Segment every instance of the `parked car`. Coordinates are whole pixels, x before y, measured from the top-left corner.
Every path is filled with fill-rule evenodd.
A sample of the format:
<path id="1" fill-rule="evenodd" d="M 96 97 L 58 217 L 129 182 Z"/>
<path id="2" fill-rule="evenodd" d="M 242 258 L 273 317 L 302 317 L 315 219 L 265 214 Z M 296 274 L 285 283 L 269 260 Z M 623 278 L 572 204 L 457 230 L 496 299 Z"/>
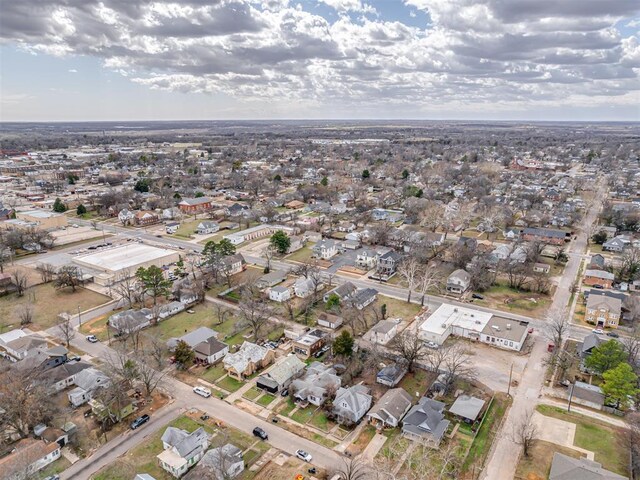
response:
<path id="1" fill-rule="evenodd" d="M 602 285 L 596 284 L 592 286 L 594 287 L 592 288 L 599 289 L 604 289 L 604 287 Z"/>
<path id="2" fill-rule="evenodd" d="M 593 333 L 600 335 L 604 334 L 604 333 L 603 329 L 599 328 L 596 328 L 592 330 L 592 334 Z"/>
<path id="3" fill-rule="evenodd" d="M 44 480 L 60 480 L 60 479 L 59 475 L 55 474 L 55 475 L 48 476 L 43 479 Z"/>
<path id="4" fill-rule="evenodd" d="M 608 331 L 607 336 L 614 338 L 619 338 L 620 335 L 618 333 L 611 331 L 613 332 L 609 332 Z"/>
<path id="5" fill-rule="evenodd" d="M 289 391 L 288 388 L 286 388 L 281 391 L 281 396 L 283 397 L 287 397 L 289 395 Z"/>
<path id="6" fill-rule="evenodd" d="M 74 355 L 67 358 L 67 363 L 72 362 L 80 361 L 81 359 L 78 355 Z"/>
<path id="7" fill-rule="evenodd" d="M 147 414 L 145 414 L 137 418 L 132 422 L 131 421 L 130 427 L 133 431 L 134 430 L 148 422 L 150 420 L 150 416 Z"/>
<path id="8" fill-rule="evenodd" d="M 436 343 L 431 341 L 427 342 L 425 342 L 425 346 L 428 348 L 434 349 L 438 349 L 439 347 L 440 346 Z"/>
<path id="9" fill-rule="evenodd" d="M 255 427 L 253 430 L 253 435 L 263 440 L 268 440 L 268 436 L 266 432 L 261 428 L 259 427 Z"/>
<path id="10" fill-rule="evenodd" d="M 87 341 L 91 343 L 97 343 L 98 341 L 97 337 L 94 335 L 88 335 L 86 338 Z"/>
<path id="11" fill-rule="evenodd" d="M 478 299 L 483 300 L 484 298 L 484 296 L 476 293 L 474 293 L 470 296 L 474 299 Z"/>
<path id="12" fill-rule="evenodd" d="M 312 460 L 312 455 L 307 452 L 303 450 L 300 449 L 296 451 L 296 456 L 302 460 L 306 462 L 311 462 Z"/>
<path id="13" fill-rule="evenodd" d="M 211 396 L 211 391 L 207 388 L 199 386 L 195 386 L 193 389 L 193 392 L 203 397 L 207 398 Z"/>

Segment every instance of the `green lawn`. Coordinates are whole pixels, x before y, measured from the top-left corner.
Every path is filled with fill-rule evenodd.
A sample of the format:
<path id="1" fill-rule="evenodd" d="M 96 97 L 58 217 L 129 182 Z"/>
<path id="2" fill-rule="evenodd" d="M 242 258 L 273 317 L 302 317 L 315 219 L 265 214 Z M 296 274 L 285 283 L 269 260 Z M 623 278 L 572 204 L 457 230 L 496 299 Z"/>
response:
<path id="1" fill-rule="evenodd" d="M 429 373 L 424 370 L 416 368 L 414 372 L 408 372 L 401 381 L 398 386 L 402 388 L 411 395 L 415 399 L 419 398 L 424 395 L 429 385 L 429 382 L 433 380 L 434 375 Z M 415 396 L 417 392 L 419 395 Z"/>
<path id="2" fill-rule="evenodd" d="M 595 461 L 602 464 L 604 468 L 628 477 L 628 462 L 629 452 L 622 441 L 622 435 L 619 429 L 613 426 L 574 412 L 567 412 L 562 408 L 545 405 L 538 405 L 537 410 L 544 415 L 577 424 L 574 442 L 575 446 L 595 452 Z"/>
<path id="3" fill-rule="evenodd" d="M 310 421 L 309 424 L 314 426 L 326 432 L 328 432 L 335 424 L 328 419 L 326 415 L 322 410 L 318 410 L 313 416 Z"/>
<path id="4" fill-rule="evenodd" d="M 234 378 L 228 376 L 215 383 L 218 386 L 231 393 L 236 391 L 242 387 L 244 383 L 239 381 Z"/>
<path id="5" fill-rule="evenodd" d="M 309 243 L 301 249 L 285 257 L 288 260 L 303 263 L 311 259 L 313 253 L 312 248 L 314 244 L 313 243 Z"/>
<path id="6" fill-rule="evenodd" d="M 256 387 L 254 386 L 243 394 L 243 397 L 247 399 L 252 401 L 259 397 L 263 392 Z"/>
<path id="7" fill-rule="evenodd" d="M 196 230 L 198 225 L 204 220 L 201 219 L 199 220 L 195 220 L 182 223 L 174 235 L 179 237 L 190 238 L 194 234 Z"/>
<path id="8" fill-rule="evenodd" d="M 378 295 L 377 299 L 369 308 L 373 307 L 374 308 L 380 309 L 382 304 L 387 304 L 387 318 L 401 318 L 412 321 L 422 308 L 419 304 L 407 303 L 406 301 L 397 299 L 383 295 Z"/>
<path id="9" fill-rule="evenodd" d="M 214 383 L 223 376 L 226 372 L 224 369 L 222 361 L 214 366 L 208 368 L 204 370 L 200 376 L 202 379 L 210 383 Z"/>
<path id="10" fill-rule="evenodd" d="M 298 410 L 289 417 L 297 422 L 302 424 L 306 424 L 311 418 L 318 407 L 312 405 Z"/>
<path id="11" fill-rule="evenodd" d="M 473 465 L 477 467 L 483 464 L 495 437 L 500 422 L 506 411 L 508 400 L 502 397 L 496 395 L 485 415 L 484 420 L 470 448 L 463 465 L 463 470 L 466 471 Z"/>
<path id="12" fill-rule="evenodd" d="M 13 319 L 10 326 L 19 327 L 19 320 L 16 313 L 26 304 L 33 305 L 33 326 L 45 329 L 55 326 L 59 313 L 68 312 L 72 314 L 77 314 L 78 308 L 82 311 L 101 305 L 110 301 L 109 297 L 84 288 L 77 288 L 75 293 L 70 289 L 56 290 L 52 283 L 33 286 L 27 289 L 22 297 L 12 294 L 0 298 L 0 318 Z"/>
<path id="13" fill-rule="evenodd" d="M 271 394 L 267 393 L 266 393 L 260 397 L 257 401 L 256 403 L 264 407 L 266 407 L 272 403 L 275 399 L 275 396 Z"/>
<path id="14" fill-rule="evenodd" d="M 287 401 L 279 405 L 278 409 L 278 413 L 284 416 L 289 416 L 290 413 L 295 407 L 296 406 L 291 397 L 287 397 Z"/>

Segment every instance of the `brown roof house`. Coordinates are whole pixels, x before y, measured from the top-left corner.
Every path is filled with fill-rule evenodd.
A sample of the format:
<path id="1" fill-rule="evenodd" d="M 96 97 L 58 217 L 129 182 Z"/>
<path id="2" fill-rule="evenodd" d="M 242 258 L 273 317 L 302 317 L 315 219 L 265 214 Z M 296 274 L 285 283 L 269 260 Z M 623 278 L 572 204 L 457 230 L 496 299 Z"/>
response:
<path id="1" fill-rule="evenodd" d="M 4 480 L 22 480 L 25 478 L 31 478 L 36 473 L 61 457 L 61 448 L 59 444 L 54 442 L 48 444 L 42 440 L 38 440 L 27 438 L 18 442 L 10 454 L 0 459 L 0 478 Z"/>

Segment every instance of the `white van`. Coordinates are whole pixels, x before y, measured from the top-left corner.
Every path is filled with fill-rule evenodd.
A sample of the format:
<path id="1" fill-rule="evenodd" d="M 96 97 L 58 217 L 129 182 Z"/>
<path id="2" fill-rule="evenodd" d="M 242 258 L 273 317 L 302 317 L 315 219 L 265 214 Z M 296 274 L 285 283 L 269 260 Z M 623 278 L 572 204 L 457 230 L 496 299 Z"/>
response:
<path id="1" fill-rule="evenodd" d="M 207 398 L 211 396 L 211 391 L 207 388 L 199 386 L 197 386 L 193 388 L 194 393 L 195 393 L 203 397 Z"/>

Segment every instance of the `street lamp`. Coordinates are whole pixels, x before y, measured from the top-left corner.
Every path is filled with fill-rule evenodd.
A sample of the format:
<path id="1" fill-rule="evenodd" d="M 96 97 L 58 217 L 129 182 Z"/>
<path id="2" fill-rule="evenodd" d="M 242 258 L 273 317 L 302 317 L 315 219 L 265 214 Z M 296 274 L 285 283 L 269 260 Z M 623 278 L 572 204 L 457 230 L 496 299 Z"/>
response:
<path id="1" fill-rule="evenodd" d="M 78 310 L 78 317 L 79 329 L 81 326 L 81 319 L 80 306 L 79 304 L 77 308 Z"/>

